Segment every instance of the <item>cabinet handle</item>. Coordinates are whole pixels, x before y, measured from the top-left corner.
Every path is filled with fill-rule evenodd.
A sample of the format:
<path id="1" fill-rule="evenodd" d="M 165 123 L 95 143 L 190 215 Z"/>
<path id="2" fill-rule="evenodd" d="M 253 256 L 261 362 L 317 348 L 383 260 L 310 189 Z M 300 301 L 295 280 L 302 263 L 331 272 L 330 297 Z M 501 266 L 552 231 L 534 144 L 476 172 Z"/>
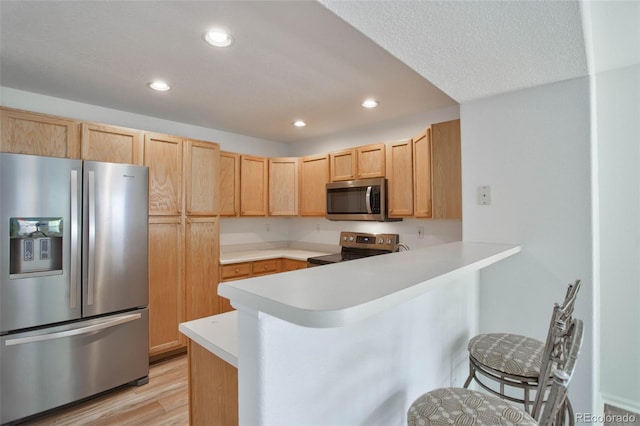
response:
<path id="1" fill-rule="evenodd" d="M 235 271 L 237 273 L 239 273 L 239 268 L 236 268 Z"/>
<path id="2" fill-rule="evenodd" d="M 268 267 L 268 265 L 264 265 L 264 269 L 267 269 Z"/>

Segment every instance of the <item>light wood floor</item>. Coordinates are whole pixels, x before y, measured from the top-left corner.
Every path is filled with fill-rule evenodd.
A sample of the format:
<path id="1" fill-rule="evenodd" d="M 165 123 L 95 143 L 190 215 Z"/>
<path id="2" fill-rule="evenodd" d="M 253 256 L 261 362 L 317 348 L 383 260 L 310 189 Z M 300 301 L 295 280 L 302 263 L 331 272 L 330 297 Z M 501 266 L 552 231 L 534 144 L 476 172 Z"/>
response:
<path id="1" fill-rule="evenodd" d="M 126 387 L 88 401 L 55 411 L 51 413 L 20 424 L 24 426 L 48 426 L 52 425 L 69 426 L 89 425 L 94 426 L 135 425 L 147 425 L 160 426 L 189 424 L 188 403 L 188 378 L 187 355 L 150 365 L 149 384 L 138 387 Z"/>

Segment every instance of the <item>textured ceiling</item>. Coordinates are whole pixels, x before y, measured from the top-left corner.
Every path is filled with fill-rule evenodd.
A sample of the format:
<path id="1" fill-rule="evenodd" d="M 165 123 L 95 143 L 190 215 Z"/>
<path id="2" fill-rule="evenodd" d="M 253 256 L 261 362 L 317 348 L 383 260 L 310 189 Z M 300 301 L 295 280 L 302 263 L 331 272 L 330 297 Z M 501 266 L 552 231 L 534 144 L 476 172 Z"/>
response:
<path id="1" fill-rule="evenodd" d="M 328 8 L 414 69 L 460 103 L 488 96 L 587 75 L 587 65 L 581 20 L 579 1 L 343 1 L 319 0 Z"/>
<path id="2" fill-rule="evenodd" d="M 293 142 L 457 104 L 453 100 L 432 85 L 420 75 L 315 1 L 282 2 L 278 1 L 116 1 L 1 1 L 0 6 L 0 85 L 13 88 L 200 126 L 277 141 Z M 203 31 L 216 26 L 225 28 L 233 33 L 236 42 L 228 49 L 213 48 L 201 41 Z M 169 92 L 157 93 L 147 88 L 146 83 L 157 78 L 166 79 L 173 87 Z M 368 96 L 378 98 L 381 105 L 374 110 L 365 110 L 358 104 Z M 299 118 L 310 123 L 305 129 L 294 128 L 290 123 Z"/>

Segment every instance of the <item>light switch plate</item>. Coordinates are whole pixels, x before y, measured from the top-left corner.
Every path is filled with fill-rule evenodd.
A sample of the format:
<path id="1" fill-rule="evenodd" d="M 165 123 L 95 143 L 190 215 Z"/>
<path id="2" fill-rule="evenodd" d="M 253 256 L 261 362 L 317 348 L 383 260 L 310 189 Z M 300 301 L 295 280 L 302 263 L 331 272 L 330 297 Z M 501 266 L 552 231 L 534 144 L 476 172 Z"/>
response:
<path id="1" fill-rule="evenodd" d="M 491 195 L 490 186 L 479 186 L 478 189 L 478 204 L 483 205 L 490 205 L 491 203 Z"/>

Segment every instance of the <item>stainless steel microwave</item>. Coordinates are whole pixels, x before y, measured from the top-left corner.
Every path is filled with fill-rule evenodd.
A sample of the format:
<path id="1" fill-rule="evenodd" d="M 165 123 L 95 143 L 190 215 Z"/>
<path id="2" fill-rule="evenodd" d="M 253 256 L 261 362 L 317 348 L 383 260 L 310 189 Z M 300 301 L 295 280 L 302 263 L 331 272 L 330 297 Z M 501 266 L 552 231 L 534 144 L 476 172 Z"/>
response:
<path id="1" fill-rule="evenodd" d="M 387 182 L 385 178 L 376 178 L 374 179 L 367 179 L 328 183 L 326 186 L 326 217 L 330 220 L 380 221 L 402 220 L 388 218 L 387 201 Z"/>

